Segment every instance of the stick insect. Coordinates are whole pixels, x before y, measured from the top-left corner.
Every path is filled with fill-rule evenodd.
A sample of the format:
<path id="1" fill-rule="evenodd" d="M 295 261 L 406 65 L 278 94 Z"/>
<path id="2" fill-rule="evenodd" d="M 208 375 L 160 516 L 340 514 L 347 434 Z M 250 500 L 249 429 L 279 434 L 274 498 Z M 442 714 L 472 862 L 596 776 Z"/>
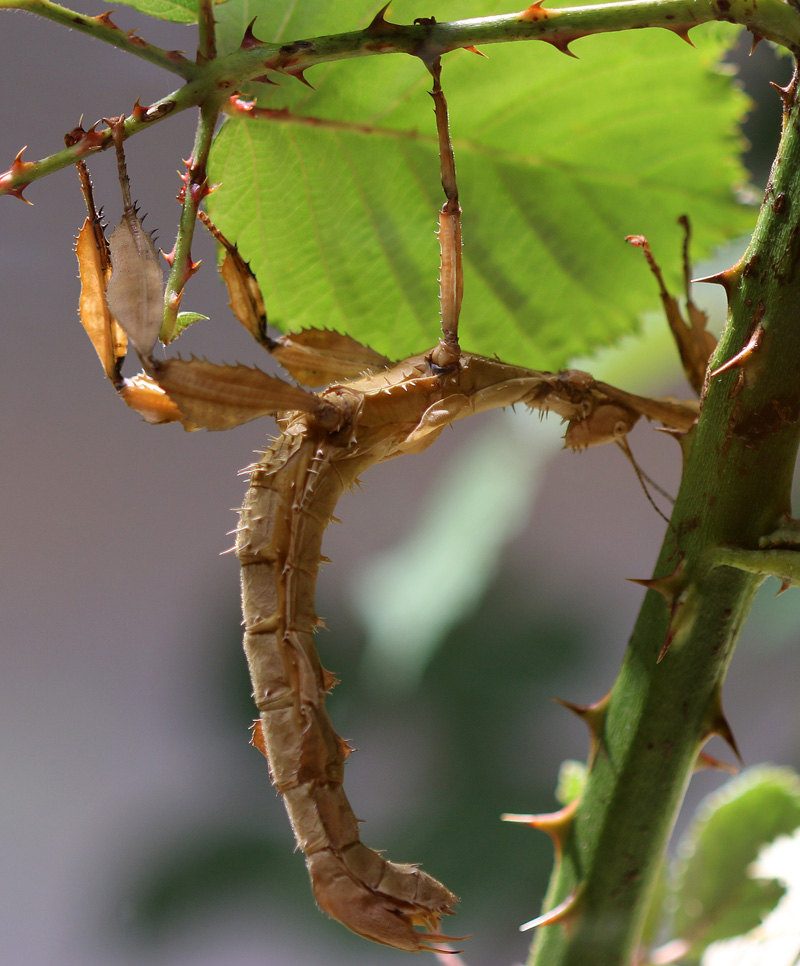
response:
<path id="1" fill-rule="evenodd" d="M 225 367 L 202 359 L 156 358 L 154 354 L 161 317 L 162 282 L 156 254 L 132 203 L 123 152 L 121 119 L 108 122 L 116 145 L 124 206 L 122 221 L 107 243 L 94 208 L 87 171 L 79 169 L 90 214 L 76 243 L 82 281 L 81 316 L 107 373 L 125 402 L 152 423 L 180 421 L 186 429 L 223 430 L 265 415 L 275 418 L 281 435 L 248 469 L 249 483 L 236 532 L 236 552 L 241 563 L 244 644 L 258 715 L 252 741 L 268 759 L 272 782 L 281 794 L 319 906 L 354 932 L 373 941 L 411 952 L 446 950 L 439 923 L 458 901 L 450 890 L 416 866 L 395 863 L 360 842 L 357 821 L 343 789 L 344 764 L 351 750 L 332 727 L 324 702 L 337 679 L 320 664 L 313 638 L 319 622 L 313 606 L 324 533 L 340 497 L 373 464 L 426 449 L 453 422 L 476 413 L 519 403 L 544 413 L 552 411 L 567 422 L 565 445 L 573 450 L 625 438 L 642 415 L 677 431 L 688 431 L 697 417 L 696 406 L 632 395 L 574 369 L 555 373 L 522 368 L 461 350 L 458 328 L 463 286 L 460 207 L 439 58 L 430 63 L 445 203 L 439 214 L 441 338 L 430 351 L 393 363 L 344 335 L 314 329 L 274 340 L 267 335 L 265 305 L 253 275 L 233 245 L 204 218 L 225 251 L 221 268 L 236 316 L 299 382 L 326 387 L 316 392 L 245 366 Z M 120 376 L 128 340 L 142 360 L 145 371 L 130 380 Z"/>

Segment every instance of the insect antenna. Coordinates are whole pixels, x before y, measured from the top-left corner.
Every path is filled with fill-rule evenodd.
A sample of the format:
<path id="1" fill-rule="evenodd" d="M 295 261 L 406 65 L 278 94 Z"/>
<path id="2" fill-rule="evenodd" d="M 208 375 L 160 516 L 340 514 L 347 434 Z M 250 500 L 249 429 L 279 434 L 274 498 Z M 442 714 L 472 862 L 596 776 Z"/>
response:
<path id="1" fill-rule="evenodd" d="M 658 484 L 640 467 L 632 453 L 626 437 L 615 440 L 616 444 L 625 455 L 633 467 L 640 485 L 648 501 L 659 516 L 667 523 L 668 527 L 674 531 L 674 527 L 671 521 L 657 505 L 650 492 L 648 485 L 665 498 L 670 504 L 674 504 L 675 499 Z"/>

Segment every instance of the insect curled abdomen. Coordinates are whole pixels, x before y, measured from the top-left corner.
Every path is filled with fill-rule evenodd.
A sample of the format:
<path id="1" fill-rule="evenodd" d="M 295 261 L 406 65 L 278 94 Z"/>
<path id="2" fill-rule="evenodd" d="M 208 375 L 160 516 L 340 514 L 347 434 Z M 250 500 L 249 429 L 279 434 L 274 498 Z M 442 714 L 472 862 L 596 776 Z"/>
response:
<path id="1" fill-rule="evenodd" d="M 446 940 L 435 930 L 441 915 L 451 912 L 456 899 L 445 887 L 413 866 L 395 865 L 359 841 L 358 823 L 342 787 L 344 764 L 351 748 L 335 732 L 325 708 L 325 696 L 336 680 L 320 663 L 312 638 L 319 622 L 314 609 L 315 584 L 321 556 L 321 540 L 341 494 L 375 458 L 340 446 L 306 415 L 297 414 L 265 456 L 253 467 L 237 533 L 237 551 L 242 567 L 242 601 L 245 629 L 244 642 L 256 704 L 261 712 L 256 743 L 268 757 L 272 781 L 282 796 L 299 847 L 304 853 L 318 906 L 358 934 L 384 944 L 416 952 Z M 415 925 L 435 931 L 417 932 Z"/>

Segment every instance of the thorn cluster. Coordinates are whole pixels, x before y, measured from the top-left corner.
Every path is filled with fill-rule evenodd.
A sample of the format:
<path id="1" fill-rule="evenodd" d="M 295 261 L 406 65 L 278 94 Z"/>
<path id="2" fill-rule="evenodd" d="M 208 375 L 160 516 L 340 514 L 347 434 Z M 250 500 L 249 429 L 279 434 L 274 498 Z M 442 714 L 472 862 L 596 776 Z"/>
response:
<path id="1" fill-rule="evenodd" d="M 30 183 L 25 177 L 26 172 L 34 167 L 34 163 L 23 161 L 22 155 L 28 146 L 24 146 L 16 155 L 11 166 L 6 172 L 0 173 L 0 194 L 9 194 L 28 204 L 33 204 L 23 196 L 23 192 Z"/>

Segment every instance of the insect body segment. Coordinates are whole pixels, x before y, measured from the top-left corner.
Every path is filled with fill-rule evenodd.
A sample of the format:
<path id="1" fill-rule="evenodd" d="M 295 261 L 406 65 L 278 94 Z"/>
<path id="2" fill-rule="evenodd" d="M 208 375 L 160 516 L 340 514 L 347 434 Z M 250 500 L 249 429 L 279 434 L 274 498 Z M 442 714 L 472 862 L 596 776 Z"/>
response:
<path id="1" fill-rule="evenodd" d="M 321 665 L 312 639 L 318 623 L 313 603 L 323 535 L 340 496 L 375 459 L 375 451 L 348 437 L 350 425 L 333 434 L 316 425 L 313 415 L 294 413 L 286 418 L 283 434 L 252 470 L 237 535 L 237 551 L 242 567 L 242 600 L 245 624 L 244 645 L 260 717 L 258 738 L 268 759 L 272 780 L 282 796 L 300 849 L 304 852 L 315 898 L 326 912 L 366 938 L 409 951 L 419 951 L 446 940 L 436 931 L 440 917 L 452 911 L 456 898 L 447 888 L 414 866 L 394 864 L 360 843 L 356 818 L 342 788 L 344 763 L 351 749 L 335 732 L 325 709 L 325 696 L 336 681 Z M 416 924 L 433 931 L 419 934 Z"/>

